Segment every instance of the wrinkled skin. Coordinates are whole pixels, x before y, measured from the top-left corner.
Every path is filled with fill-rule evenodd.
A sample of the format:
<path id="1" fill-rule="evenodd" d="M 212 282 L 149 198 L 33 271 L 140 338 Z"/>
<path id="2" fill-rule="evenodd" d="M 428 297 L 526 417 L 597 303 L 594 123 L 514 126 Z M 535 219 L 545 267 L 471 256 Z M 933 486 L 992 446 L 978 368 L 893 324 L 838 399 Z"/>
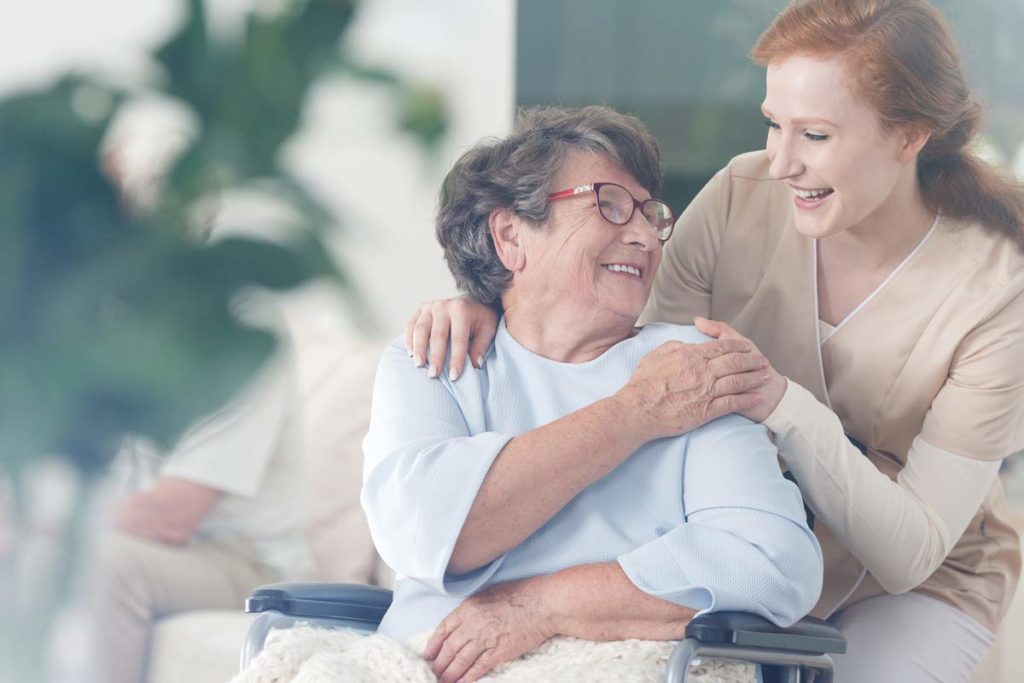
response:
<path id="1" fill-rule="evenodd" d="M 530 580 L 504 582 L 467 599 L 441 622 L 428 642 L 423 658 L 431 662 L 433 671 L 441 683 L 451 683 L 476 681 L 500 664 L 517 658 L 535 649 L 555 634 L 549 623 L 543 602 L 530 587 Z"/>

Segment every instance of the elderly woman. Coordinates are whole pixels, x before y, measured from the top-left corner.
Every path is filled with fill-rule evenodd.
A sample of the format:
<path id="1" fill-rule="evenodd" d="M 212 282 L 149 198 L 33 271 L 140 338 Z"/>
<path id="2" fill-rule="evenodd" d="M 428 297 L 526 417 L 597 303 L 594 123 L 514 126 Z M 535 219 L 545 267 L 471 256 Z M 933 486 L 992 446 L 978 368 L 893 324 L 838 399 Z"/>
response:
<path id="1" fill-rule="evenodd" d="M 504 310 L 496 339 L 480 369 L 469 369 L 456 381 L 412 366 L 401 338 L 387 350 L 378 369 L 366 455 L 362 501 L 379 554 L 398 572 L 394 601 L 379 630 L 400 640 L 433 630 L 425 655 L 442 681 L 474 680 L 502 662 L 517 658 L 557 634 L 592 640 L 678 640 L 690 618 L 703 610 L 741 610 L 760 614 L 779 624 L 793 623 L 813 606 L 821 590 L 821 550 L 807 526 L 799 492 L 783 477 L 765 428 L 733 413 L 694 428 L 709 418 L 753 406 L 758 397 L 747 389 L 764 383 L 763 360 L 744 339 L 711 341 L 697 360 L 679 349 L 708 340 L 693 328 L 660 323 L 636 328 L 675 220 L 669 207 L 658 199 L 660 176 L 657 144 L 637 120 L 598 106 L 578 110 L 542 109 L 523 113 L 512 136 L 473 148 L 458 161 L 443 185 L 436 233 L 461 290 Z M 679 357 L 672 376 L 666 374 L 646 355 Z M 695 389 L 694 377 L 711 377 Z"/>

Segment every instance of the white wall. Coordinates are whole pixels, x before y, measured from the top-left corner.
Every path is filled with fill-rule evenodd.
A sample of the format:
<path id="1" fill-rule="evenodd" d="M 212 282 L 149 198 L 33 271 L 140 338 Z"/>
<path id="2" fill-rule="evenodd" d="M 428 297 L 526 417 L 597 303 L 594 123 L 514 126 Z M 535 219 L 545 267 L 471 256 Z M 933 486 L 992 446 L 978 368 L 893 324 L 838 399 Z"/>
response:
<path id="1" fill-rule="evenodd" d="M 336 78 L 319 86 L 308 105 L 308 122 L 286 151 L 286 162 L 340 218 L 345 228 L 329 240 L 340 264 L 359 287 L 383 334 L 397 334 L 415 305 L 424 298 L 452 295 L 455 291 L 433 236 L 432 222 L 437 190 L 444 173 L 460 152 L 484 136 L 505 134 L 511 127 L 514 109 L 514 0 L 364 0 L 346 42 L 362 60 L 395 68 L 409 78 L 442 87 L 450 107 L 450 133 L 433 159 L 427 159 L 411 139 L 396 132 L 390 97 L 381 88 Z M 91 0 L 87 4 L 63 0 L 34 0 L 30 3 L 8 3 L 0 13 L 0 95 L 47 81 L 72 68 L 97 71 L 128 82 L 139 82 L 152 68 L 145 59 L 146 51 L 163 41 L 181 17 L 181 4 L 175 0 Z M 159 106 L 145 108 L 129 128 L 135 131 L 130 154 L 136 164 L 158 163 L 167 126 L 182 125 L 179 117 L 162 115 Z M 323 288 L 313 287 L 291 298 L 299 324 L 311 324 L 323 333 L 340 331 L 345 325 L 337 299 Z M 235 27 L 241 11 L 256 4 L 252 0 L 212 0 L 213 26 L 226 35 Z"/>
<path id="2" fill-rule="evenodd" d="M 514 0 L 374 0 L 367 2 L 350 38 L 360 57 L 393 67 L 410 78 L 442 87 L 450 107 L 450 133 L 434 158 L 427 158 L 409 137 L 395 134 L 390 97 L 384 89 L 339 79 L 325 85 L 310 104 L 310 125 L 293 150 L 296 169 L 343 218 L 345 231 L 334 241 L 344 266 L 366 295 L 386 332 L 397 333 L 416 304 L 424 299 L 451 295 L 456 292 L 433 235 L 433 219 L 440 180 L 460 153 L 483 137 L 508 133 L 514 114 Z"/>

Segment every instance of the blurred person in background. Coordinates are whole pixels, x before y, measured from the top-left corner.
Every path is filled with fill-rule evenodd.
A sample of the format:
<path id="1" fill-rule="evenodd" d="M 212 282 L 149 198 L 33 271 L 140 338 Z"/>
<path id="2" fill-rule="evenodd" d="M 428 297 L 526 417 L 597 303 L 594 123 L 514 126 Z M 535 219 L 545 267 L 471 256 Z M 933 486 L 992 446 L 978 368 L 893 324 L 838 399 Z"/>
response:
<path id="1" fill-rule="evenodd" d="M 223 608 L 241 610 L 250 591 L 261 584 L 305 578 L 313 562 L 305 540 L 300 426 L 294 362 L 288 349 L 281 349 L 227 407 L 195 425 L 166 458 L 142 439 L 129 438 L 115 465 L 115 473 L 134 490 L 116 502 L 111 531 L 101 541 L 94 570 L 95 587 L 93 609 L 96 668 L 103 683 L 138 683 L 145 679 L 147 647 L 155 621 L 185 610 Z"/>
<path id="2" fill-rule="evenodd" d="M 818 521 L 815 530 L 825 553 L 825 587 L 814 613 L 842 629 L 849 651 L 835 662 L 840 681 L 965 681 L 988 650 L 1017 587 L 1021 562 L 1019 537 L 1007 519 L 998 469 L 1001 461 L 1024 446 L 1024 191 L 974 155 L 970 146 L 979 128 L 980 108 L 971 96 L 951 30 L 942 15 L 924 0 L 797 0 L 784 9 L 753 47 L 754 60 L 767 67 L 766 149 L 736 157 L 714 177 L 678 220 L 643 319 L 689 324 L 718 339 L 752 340 L 773 365 L 764 384 L 744 390 L 757 393 L 757 406 L 740 412 L 768 427 Z M 408 324 L 406 344 L 416 363 L 439 373 L 451 334 L 451 376 L 458 377 L 467 359 L 479 366 L 495 334 L 497 311 L 470 298 L 421 305 Z"/>

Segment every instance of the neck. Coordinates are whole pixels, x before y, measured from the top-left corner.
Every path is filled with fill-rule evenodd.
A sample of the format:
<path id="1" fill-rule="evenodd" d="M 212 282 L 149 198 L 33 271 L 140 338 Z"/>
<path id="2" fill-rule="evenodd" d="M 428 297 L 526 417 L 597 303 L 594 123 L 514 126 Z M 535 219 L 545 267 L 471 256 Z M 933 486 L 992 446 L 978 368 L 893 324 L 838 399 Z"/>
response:
<path id="1" fill-rule="evenodd" d="M 600 356 L 616 344 L 635 335 L 635 320 L 611 314 L 597 314 L 582 307 L 551 306 L 533 305 L 524 301 L 516 301 L 514 297 L 503 298 L 505 322 L 510 335 L 521 345 L 536 354 L 554 361 L 566 363 L 580 363 L 592 360 Z"/>
<path id="2" fill-rule="evenodd" d="M 934 223 L 935 215 L 925 205 L 916 180 L 916 168 L 911 168 L 913 176 L 896 188 L 890 199 L 859 223 L 839 233 L 819 240 L 819 248 L 824 252 L 841 253 L 844 260 L 849 265 L 865 269 L 884 269 L 904 259 L 926 235 Z"/>

